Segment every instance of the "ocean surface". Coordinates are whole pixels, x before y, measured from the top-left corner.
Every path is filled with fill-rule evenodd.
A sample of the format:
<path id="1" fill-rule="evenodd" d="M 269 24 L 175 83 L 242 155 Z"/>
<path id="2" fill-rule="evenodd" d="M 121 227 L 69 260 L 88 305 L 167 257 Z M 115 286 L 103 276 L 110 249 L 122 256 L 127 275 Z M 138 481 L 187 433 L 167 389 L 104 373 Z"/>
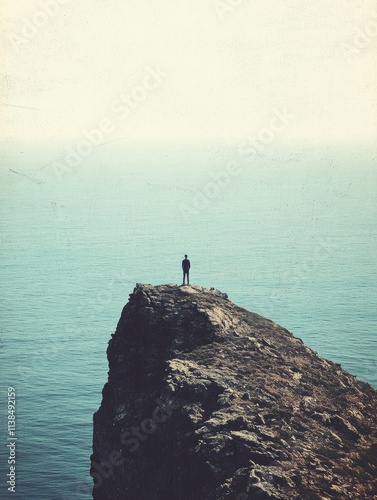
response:
<path id="1" fill-rule="evenodd" d="M 236 147 L 179 148 L 147 147 L 128 150 L 117 144 L 99 147 L 73 167 L 67 167 L 64 149 L 29 147 L 24 151 L 10 147 L 2 152 L 0 219 L 1 251 L 1 329 L 0 352 L 1 377 L 0 416 L 1 441 L 0 452 L 0 498 L 64 500 L 90 499 L 92 482 L 89 473 L 92 438 L 92 415 L 100 405 L 102 388 L 107 378 L 106 347 L 124 306 L 136 283 L 181 283 L 181 260 L 186 252 L 191 260 L 191 284 L 218 288 L 239 305 L 270 318 L 290 330 L 322 356 L 342 365 L 344 369 L 377 388 L 376 298 L 377 294 L 377 178 L 376 159 L 362 149 L 310 148 L 263 151 L 250 158 Z M 16 388 L 16 494 L 7 492 L 7 387 Z"/>

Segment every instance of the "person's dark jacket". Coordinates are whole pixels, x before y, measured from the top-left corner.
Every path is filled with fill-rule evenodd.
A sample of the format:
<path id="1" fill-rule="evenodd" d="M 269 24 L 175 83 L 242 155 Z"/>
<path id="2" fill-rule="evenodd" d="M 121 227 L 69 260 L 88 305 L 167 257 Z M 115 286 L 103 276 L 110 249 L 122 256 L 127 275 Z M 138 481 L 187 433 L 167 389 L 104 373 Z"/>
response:
<path id="1" fill-rule="evenodd" d="M 187 272 L 190 268 L 190 263 L 189 259 L 184 259 L 182 262 L 182 267 L 183 271 Z"/>

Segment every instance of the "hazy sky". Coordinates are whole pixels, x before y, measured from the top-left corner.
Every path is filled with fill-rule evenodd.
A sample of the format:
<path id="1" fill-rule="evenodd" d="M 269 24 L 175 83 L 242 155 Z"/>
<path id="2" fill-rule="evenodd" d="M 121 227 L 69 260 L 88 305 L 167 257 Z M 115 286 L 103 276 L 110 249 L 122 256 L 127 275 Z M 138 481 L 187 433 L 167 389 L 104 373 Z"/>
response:
<path id="1" fill-rule="evenodd" d="M 376 103 L 377 99 L 377 5 L 376 1 L 314 0 L 307 1 L 249 0 L 2 0 L 1 11 L 3 31 L 1 39 L 2 61 L 1 78 L 1 138 L 64 141 L 82 137 L 85 132 L 100 127 L 108 141 L 124 136 L 144 140 L 237 140 L 258 134 L 263 128 L 270 128 L 284 140 L 343 141 L 369 140 L 377 137 Z"/>

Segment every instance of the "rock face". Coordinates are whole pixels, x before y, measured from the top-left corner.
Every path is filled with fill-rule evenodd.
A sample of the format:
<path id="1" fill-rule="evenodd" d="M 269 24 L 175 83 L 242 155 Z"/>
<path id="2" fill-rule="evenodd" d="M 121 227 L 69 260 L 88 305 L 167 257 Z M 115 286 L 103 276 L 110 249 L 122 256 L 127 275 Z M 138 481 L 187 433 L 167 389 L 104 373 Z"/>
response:
<path id="1" fill-rule="evenodd" d="M 93 499 L 118 500 L 306 499 L 377 499 L 377 487 L 374 481 L 377 475 L 377 392 L 369 385 L 359 381 L 332 362 L 322 359 L 288 331 L 269 320 L 238 307 L 219 291 L 195 286 L 180 287 L 173 285 L 152 286 L 138 284 L 130 297 L 108 346 L 109 378 L 104 387 L 101 406 L 94 416 L 94 436 L 91 472 L 94 479 Z"/>

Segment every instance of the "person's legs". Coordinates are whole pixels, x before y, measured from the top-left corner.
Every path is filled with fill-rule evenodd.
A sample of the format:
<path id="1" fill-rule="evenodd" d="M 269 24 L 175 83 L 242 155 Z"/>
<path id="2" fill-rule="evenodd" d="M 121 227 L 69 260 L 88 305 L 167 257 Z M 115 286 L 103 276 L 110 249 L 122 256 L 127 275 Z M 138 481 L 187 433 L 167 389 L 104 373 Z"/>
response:
<path id="1" fill-rule="evenodd" d="M 187 274 L 187 283 L 189 286 L 189 269 L 186 274 Z"/>
<path id="2" fill-rule="evenodd" d="M 185 283 L 185 274 L 186 274 L 184 270 L 183 272 L 183 286 Z"/>

